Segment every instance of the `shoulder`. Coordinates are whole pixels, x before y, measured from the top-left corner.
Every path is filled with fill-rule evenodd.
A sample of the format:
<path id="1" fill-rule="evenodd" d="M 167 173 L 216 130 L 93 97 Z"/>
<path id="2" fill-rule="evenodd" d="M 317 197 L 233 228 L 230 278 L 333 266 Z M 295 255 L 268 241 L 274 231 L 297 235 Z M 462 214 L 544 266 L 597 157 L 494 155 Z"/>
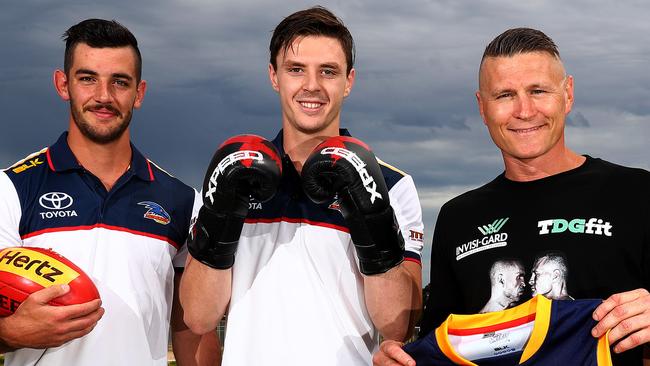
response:
<path id="1" fill-rule="evenodd" d="M 500 187 L 499 181 L 502 179 L 502 175 L 479 187 L 467 191 L 451 199 L 442 205 L 441 211 L 465 211 L 477 207 L 477 204 L 482 204 L 488 201 L 494 200 L 497 196 L 501 197 L 500 193 L 504 191 Z"/>
<path id="2" fill-rule="evenodd" d="M 178 215 L 183 218 L 177 222 L 189 223 L 194 213 L 194 209 L 197 204 L 197 200 L 200 202 L 197 191 L 174 176 L 149 159 L 147 159 L 153 178 L 148 189 L 152 202 L 172 209 L 174 215 Z"/>
<path id="3" fill-rule="evenodd" d="M 19 181 L 27 177 L 29 177 L 48 169 L 48 148 L 44 148 L 32 153 L 3 170 L 12 181 Z"/>
<path id="4" fill-rule="evenodd" d="M 587 161 L 588 165 L 585 170 L 589 176 L 591 182 L 599 182 L 609 189 L 614 189 L 619 188 L 626 191 L 646 191 L 650 193 L 650 172 L 644 169 L 633 167 L 624 166 L 601 159 L 597 158 L 593 158 L 588 156 Z"/>
<path id="5" fill-rule="evenodd" d="M 150 159 L 146 159 L 148 163 L 151 168 L 151 173 L 153 176 L 153 180 L 165 190 L 186 196 L 188 195 L 194 197 L 195 189 L 186 184 L 158 165 Z"/>
<path id="6" fill-rule="evenodd" d="M 650 179 L 650 172 L 646 170 L 641 168 L 631 167 L 621 165 L 598 158 L 587 157 L 591 165 L 590 170 L 604 174 L 613 175 L 620 175 L 628 177 L 637 177 L 640 179 Z"/>
<path id="7" fill-rule="evenodd" d="M 377 163 L 378 161 L 383 176 L 389 190 L 390 190 L 398 183 L 402 181 L 412 181 L 410 175 L 390 164 L 384 161 L 377 157 Z"/>
<path id="8" fill-rule="evenodd" d="M 32 192 L 44 182 L 50 169 L 49 162 L 48 147 L 30 154 L 2 171 L 4 176 L 0 189 L 2 194 L 17 194 L 22 200 L 28 198 Z M 11 191 L 16 193 L 9 193 Z"/>

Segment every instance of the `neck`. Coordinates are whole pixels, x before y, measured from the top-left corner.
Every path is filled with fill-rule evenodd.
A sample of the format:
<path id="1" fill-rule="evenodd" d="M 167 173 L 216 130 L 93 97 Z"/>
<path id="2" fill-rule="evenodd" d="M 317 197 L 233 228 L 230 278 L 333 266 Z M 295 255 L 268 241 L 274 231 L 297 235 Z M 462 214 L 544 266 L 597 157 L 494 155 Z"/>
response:
<path id="1" fill-rule="evenodd" d="M 577 154 L 566 147 L 563 147 L 554 151 L 550 151 L 541 156 L 529 159 L 519 159 L 503 154 L 505 166 L 505 176 L 509 179 L 515 181 L 531 181 L 555 175 L 578 167 L 583 164 L 586 159 L 585 157 Z"/>
<path id="2" fill-rule="evenodd" d="M 70 128 L 67 141 L 70 148 L 78 162 L 87 170 L 97 177 L 103 184 L 107 190 L 110 190 L 118 179 L 124 174 L 130 165 L 132 152 L 128 130 L 118 139 L 106 144 L 99 144 L 94 142 L 83 136 L 79 130 L 75 128 Z"/>
<path id="3" fill-rule="evenodd" d="M 288 128 L 284 125 L 283 132 L 283 147 L 286 154 L 289 155 L 297 171 L 300 172 L 304 163 L 316 146 L 325 140 L 330 137 L 339 135 L 339 130 L 338 125 L 317 132 L 315 133 L 299 131 L 293 128 Z"/>

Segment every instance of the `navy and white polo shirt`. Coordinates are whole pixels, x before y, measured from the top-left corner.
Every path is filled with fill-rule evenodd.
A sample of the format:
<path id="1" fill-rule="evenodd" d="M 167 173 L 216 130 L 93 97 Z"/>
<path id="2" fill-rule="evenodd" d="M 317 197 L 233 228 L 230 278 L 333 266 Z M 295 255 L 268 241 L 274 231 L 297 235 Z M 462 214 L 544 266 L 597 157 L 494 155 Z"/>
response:
<path id="1" fill-rule="evenodd" d="M 232 289 L 223 359 L 223 366 L 272 365 L 369 365 L 377 344 L 378 335 L 365 306 L 363 279 L 358 266 L 358 260 L 345 221 L 336 209 L 327 205 L 318 205 L 309 200 L 302 190 L 300 178 L 290 159 L 283 151 L 282 131 L 273 142 L 283 158 L 283 174 L 279 190 L 272 200 L 263 203 L 252 201 L 240 238 L 233 269 Z M 420 204 L 412 177 L 380 161 L 381 168 L 389 190 L 390 200 L 405 241 L 406 259 L 420 263 L 423 227 Z"/>
<path id="2" fill-rule="evenodd" d="M 8 365 L 163 365 L 167 365 L 167 347 L 173 288 L 174 267 L 183 267 L 187 251 L 185 245 L 190 219 L 200 206 L 200 197 L 196 192 L 149 161 L 133 145 L 131 166 L 108 193 L 100 181 L 78 163 L 67 143 L 67 133 L 63 133 L 55 144 L 29 156 L 0 173 L 0 247 L 25 246 L 51 248 L 68 258 L 82 269 L 92 278 L 100 293 L 105 314 L 90 334 L 59 347 L 45 350 L 21 349 L 6 355 Z"/>

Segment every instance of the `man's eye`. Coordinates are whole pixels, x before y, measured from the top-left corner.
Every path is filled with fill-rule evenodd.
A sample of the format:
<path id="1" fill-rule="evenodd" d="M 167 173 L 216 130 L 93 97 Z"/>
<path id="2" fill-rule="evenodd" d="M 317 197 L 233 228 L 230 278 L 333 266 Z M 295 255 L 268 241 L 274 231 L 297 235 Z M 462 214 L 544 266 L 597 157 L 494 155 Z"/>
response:
<path id="1" fill-rule="evenodd" d="M 545 90 L 539 89 L 535 89 L 530 92 L 533 94 L 542 94 L 546 92 Z"/>
<path id="2" fill-rule="evenodd" d="M 93 78 L 89 76 L 83 76 L 79 78 L 80 81 L 85 82 L 89 82 L 93 81 Z"/>
<path id="3" fill-rule="evenodd" d="M 116 80 L 115 83 L 116 85 L 124 87 L 128 87 L 129 85 L 130 84 L 126 81 L 122 80 Z"/>
<path id="4" fill-rule="evenodd" d="M 499 99 L 508 98 L 512 96 L 512 93 L 501 93 L 496 96 L 496 99 Z"/>
<path id="5" fill-rule="evenodd" d="M 291 73 L 299 73 L 303 71 L 303 69 L 298 67 L 293 67 L 288 69 L 288 71 Z"/>
<path id="6" fill-rule="evenodd" d="M 336 71 L 335 71 L 331 69 L 324 69 L 320 72 L 324 75 L 327 76 L 335 76 L 337 74 Z"/>

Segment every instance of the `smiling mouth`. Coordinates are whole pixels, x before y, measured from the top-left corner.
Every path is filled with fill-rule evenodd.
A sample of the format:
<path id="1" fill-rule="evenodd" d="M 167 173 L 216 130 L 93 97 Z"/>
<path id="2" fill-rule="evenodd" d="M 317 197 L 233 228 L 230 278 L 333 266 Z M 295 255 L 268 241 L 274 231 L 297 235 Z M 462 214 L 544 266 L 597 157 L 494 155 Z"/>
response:
<path id="1" fill-rule="evenodd" d="M 109 104 L 96 104 L 85 108 L 85 111 L 88 111 L 94 114 L 98 117 L 104 119 L 115 117 L 121 117 L 121 113 L 116 108 Z"/>
<path id="2" fill-rule="evenodd" d="M 299 102 L 299 103 L 303 108 L 308 109 L 317 109 L 321 107 L 325 103 L 317 102 Z"/>
<path id="3" fill-rule="evenodd" d="M 105 118 L 110 118 L 117 115 L 115 113 L 109 110 L 105 109 L 94 109 L 96 110 L 91 110 L 91 112 L 100 117 Z"/>
<path id="4" fill-rule="evenodd" d="M 521 128 L 517 129 L 513 128 L 509 128 L 508 130 L 518 134 L 524 134 L 538 131 L 544 127 L 544 125 L 539 125 L 541 126 L 537 126 L 528 128 Z"/>

